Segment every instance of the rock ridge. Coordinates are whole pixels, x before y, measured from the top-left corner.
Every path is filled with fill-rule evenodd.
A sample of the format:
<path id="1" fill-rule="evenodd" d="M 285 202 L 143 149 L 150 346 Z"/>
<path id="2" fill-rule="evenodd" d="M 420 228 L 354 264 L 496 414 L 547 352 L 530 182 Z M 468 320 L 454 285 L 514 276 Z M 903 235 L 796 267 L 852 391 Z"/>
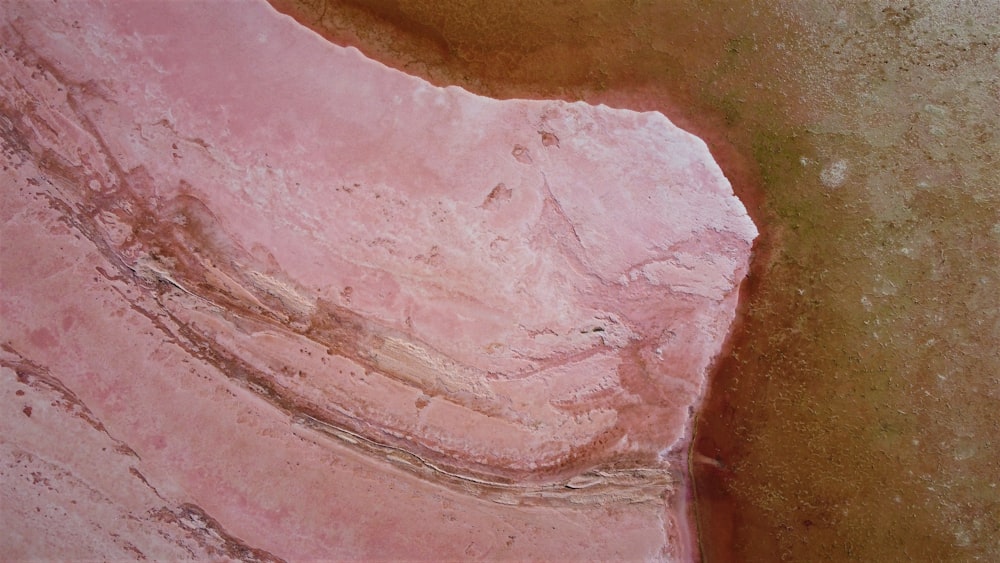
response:
<path id="1" fill-rule="evenodd" d="M 3 337 L 41 366 L 104 365 L 106 352 L 81 345 L 90 336 L 65 328 L 62 360 L 35 335 L 55 332 L 38 313 L 44 300 L 57 316 L 88 306 L 79 294 L 97 294 L 116 315 L 144 328 L 107 347 L 151 349 L 141 376 L 120 365 L 60 379 L 144 458 L 158 447 L 133 409 L 155 412 L 161 436 L 189 432 L 171 408 L 152 402 L 137 386 L 167 385 L 188 369 L 219 395 L 215 412 L 191 410 L 198 416 L 236 416 L 249 428 L 271 419 L 301 448 L 353 452 L 381 473 L 400 471 L 495 505 L 562 509 L 642 504 L 642 514 L 659 515 L 686 467 L 675 463 L 686 443 L 691 410 L 699 401 L 708 367 L 728 333 L 756 230 L 704 144 L 660 115 L 556 101 L 493 101 L 454 87 L 441 89 L 328 43 L 259 2 L 235 8 L 225 3 L 133 5 L 80 2 L 43 10 L 31 3 L 15 4 L 3 15 L 0 98 L 5 164 L 5 242 L 46 216 L 39 244 L 53 275 L 67 279 L 61 289 L 31 282 L 39 275 L 20 246 L 4 242 L 3 301 L 12 314 Z M 199 489 L 200 503 L 227 505 L 231 498 L 199 488 L 204 481 L 175 455 L 153 462 L 181 499 Z M 251 431 L 244 450 L 221 455 L 218 467 L 254 466 L 265 437 Z M 659 551 L 677 543 L 660 515 L 646 522 L 662 529 Z M 282 541 L 267 534 L 267 555 L 284 556 Z M 262 493 L 253 506 L 294 503 Z M 260 534 L 260 521 L 237 524 Z M 79 255 L 60 250 L 71 239 Z"/>

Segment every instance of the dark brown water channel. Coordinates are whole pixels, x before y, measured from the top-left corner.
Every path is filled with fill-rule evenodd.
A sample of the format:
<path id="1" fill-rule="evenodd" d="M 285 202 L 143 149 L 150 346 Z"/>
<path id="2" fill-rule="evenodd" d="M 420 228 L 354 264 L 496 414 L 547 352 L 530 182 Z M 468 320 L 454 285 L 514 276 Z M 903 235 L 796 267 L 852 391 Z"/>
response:
<path id="1" fill-rule="evenodd" d="M 641 110 L 656 109 L 705 139 L 763 231 L 744 299 L 745 314 L 718 369 L 696 429 L 692 467 L 702 551 L 706 561 L 1000 560 L 1000 239 L 1000 3 L 990 1 L 776 0 L 601 0 L 561 1 L 271 0 L 279 8 L 337 42 L 357 46 L 368 55 L 439 84 L 456 84 L 489 96 L 578 99 Z"/>

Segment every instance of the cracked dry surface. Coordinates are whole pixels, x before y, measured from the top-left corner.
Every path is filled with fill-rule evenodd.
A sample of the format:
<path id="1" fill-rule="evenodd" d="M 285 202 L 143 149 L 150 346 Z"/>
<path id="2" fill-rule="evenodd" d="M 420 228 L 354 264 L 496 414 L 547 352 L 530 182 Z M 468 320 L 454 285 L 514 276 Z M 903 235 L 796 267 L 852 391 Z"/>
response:
<path id="1" fill-rule="evenodd" d="M 109 496 L 110 474 L 89 485 L 95 465 L 112 459 L 144 494 L 126 508 L 105 497 L 100 508 L 74 507 L 72 495 L 45 498 L 70 525 L 43 547 L 30 543 L 33 516 L 13 540 L 30 553 L 65 553 L 98 554 L 113 545 L 138 557 L 163 558 L 131 540 L 131 523 L 85 545 L 75 534 L 101 529 L 105 510 L 117 510 L 188 554 L 245 558 L 355 556 L 683 557 L 688 548 L 681 495 L 690 412 L 701 396 L 706 371 L 727 334 L 756 230 L 702 143 L 658 115 L 559 102 L 493 102 L 454 88 L 441 90 L 330 45 L 262 5 L 69 5 L 45 10 L 25 2 L 4 14 L 0 127 L 4 145 L 3 265 L 4 359 L 9 386 L 44 387 L 70 406 L 51 413 L 50 431 L 81 419 L 96 433 L 79 446 L 31 443 L 21 427 L 37 424 L 41 410 L 32 404 L 7 414 L 11 457 L 38 456 L 55 447 L 66 459 L 45 469 L 95 499 Z M 18 494 L 17 511 L 29 513 L 30 498 L 5 479 L 5 494 Z"/>

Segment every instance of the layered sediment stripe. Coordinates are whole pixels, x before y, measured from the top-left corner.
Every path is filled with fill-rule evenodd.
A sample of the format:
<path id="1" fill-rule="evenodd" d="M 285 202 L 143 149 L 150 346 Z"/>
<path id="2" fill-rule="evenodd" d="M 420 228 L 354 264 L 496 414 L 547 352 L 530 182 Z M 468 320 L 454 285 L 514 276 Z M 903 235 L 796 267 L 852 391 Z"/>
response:
<path id="1" fill-rule="evenodd" d="M 40 201 L 65 222 L 71 236 L 88 240 L 100 262 L 80 286 L 110 289 L 157 330 L 132 337 L 166 344 L 187 357 L 136 375 L 108 369 L 87 380 L 64 380 L 102 423 L 141 454 L 144 432 L 115 406 L 122 401 L 140 403 L 170 435 L 173 412 L 126 390 L 112 398 L 95 391 L 127 378 L 168 381 L 189 361 L 211 369 L 216 383 L 249 392 L 215 416 L 251 400 L 288 425 L 287 439 L 306 438 L 326 448 L 347 448 L 371 461 L 374 472 L 394 468 L 494 503 L 553 508 L 648 503 L 652 520 L 662 519 L 662 499 L 673 491 L 693 409 L 701 395 L 707 368 L 727 335 L 756 230 L 702 142 L 659 115 L 565 102 L 491 100 L 454 88 L 437 88 L 324 41 L 262 3 L 71 4 L 43 10 L 30 2 L 7 11 L 3 23 L 3 136 L 15 226 Z M 53 352 L 22 340 L 46 322 L 30 314 L 37 290 L 5 279 L 5 301 L 21 306 L 5 330 L 19 353 L 47 366 Z M 251 433 L 246 448 L 221 454 L 232 468 L 266 455 Z M 168 458 L 159 466 L 183 491 L 199 478 Z M 92 363 L 103 351 L 72 346 L 73 333 L 66 344 L 80 363 Z M 250 500 L 289 509 L 312 494 L 304 489 L 299 498 Z"/>

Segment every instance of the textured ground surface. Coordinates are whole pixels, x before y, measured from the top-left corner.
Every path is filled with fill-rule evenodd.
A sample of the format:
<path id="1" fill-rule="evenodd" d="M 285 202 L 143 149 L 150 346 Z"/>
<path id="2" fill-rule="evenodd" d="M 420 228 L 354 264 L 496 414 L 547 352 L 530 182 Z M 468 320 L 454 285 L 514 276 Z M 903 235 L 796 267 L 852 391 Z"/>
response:
<path id="1" fill-rule="evenodd" d="M 276 4 L 335 39 L 413 73 L 498 97 L 565 97 L 661 111 L 705 139 L 763 231 L 751 275 L 744 326 L 731 356 L 713 380 L 713 394 L 699 422 L 697 451 L 723 463 L 695 464 L 706 548 L 716 561 L 1000 560 L 1000 356 L 996 352 L 1000 333 L 1000 179 L 1000 104 L 1000 4 L 994 1 L 904 0 L 684 0 L 543 2 L 539 1 L 273 0 Z"/>
<path id="2" fill-rule="evenodd" d="M 559 102 L 499 102 L 434 87 L 325 42 L 264 4 L 186 3 L 45 6 L 11 3 L 3 15 L 0 99 L 4 147 L 2 256 L 3 364 L 3 545 L 15 557 L 285 558 L 354 557 L 683 557 L 688 551 L 682 499 L 690 416 L 704 388 L 706 370 L 728 332 L 756 230 L 702 142 L 672 126 L 662 115 Z"/>

